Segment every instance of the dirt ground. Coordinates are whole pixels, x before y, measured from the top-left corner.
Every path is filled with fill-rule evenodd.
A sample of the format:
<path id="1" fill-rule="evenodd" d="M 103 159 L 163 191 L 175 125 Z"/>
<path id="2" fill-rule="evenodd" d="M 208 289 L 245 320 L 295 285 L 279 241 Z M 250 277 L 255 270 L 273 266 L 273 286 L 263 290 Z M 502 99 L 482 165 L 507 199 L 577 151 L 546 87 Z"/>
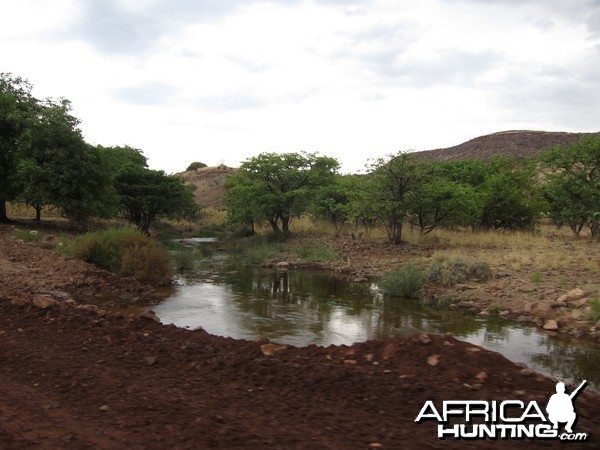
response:
<path id="1" fill-rule="evenodd" d="M 0 449 L 168 449 L 239 448 L 247 449 L 384 448 L 388 449 L 465 448 L 554 448 L 562 444 L 557 441 L 525 440 L 469 441 L 437 438 L 435 422 L 415 423 L 415 419 L 427 399 L 439 406 L 443 400 L 535 400 L 544 406 L 555 388 L 555 381 L 512 363 L 500 355 L 459 341 L 450 336 L 424 336 L 335 347 L 278 348 L 263 341 L 241 341 L 162 325 L 148 316 L 133 318 L 112 315 L 86 305 L 100 291 L 110 290 L 122 296 L 159 298 L 159 294 L 131 280 L 124 280 L 79 261 L 13 239 L 10 228 L 0 226 Z M 600 436 L 600 396 L 587 388 L 576 399 L 578 420 L 574 431 L 589 433 L 587 443 L 567 443 L 571 448 L 598 448 Z"/>

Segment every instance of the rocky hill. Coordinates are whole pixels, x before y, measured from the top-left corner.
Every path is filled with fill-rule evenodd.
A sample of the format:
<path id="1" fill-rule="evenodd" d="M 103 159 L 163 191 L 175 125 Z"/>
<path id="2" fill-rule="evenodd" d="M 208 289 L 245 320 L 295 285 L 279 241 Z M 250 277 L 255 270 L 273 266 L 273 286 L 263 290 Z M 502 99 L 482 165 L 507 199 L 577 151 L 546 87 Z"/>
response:
<path id="1" fill-rule="evenodd" d="M 191 185 L 194 189 L 195 200 L 199 205 L 219 209 L 225 207 L 226 201 L 226 192 L 224 184 L 227 176 L 235 172 L 237 169 L 222 166 L 216 167 L 205 167 L 181 173 L 177 175 L 183 179 L 186 184 Z"/>
<path id="2" fill-rule="evenodd" d="M 507 155 L 530 158 L 536 155 L 539 151 L 560 145 L 568 145 L 579 140 L 582 136 L 596 134 L 598 133 L 575 133 L 516 130 L 500 132 L 478 137 L 458 145 L 446 148 L 415 152 L 415 154 L 424 159 L 434 159 L 446 161 L 468 159 L 486 159 L 494 155 Z"/>

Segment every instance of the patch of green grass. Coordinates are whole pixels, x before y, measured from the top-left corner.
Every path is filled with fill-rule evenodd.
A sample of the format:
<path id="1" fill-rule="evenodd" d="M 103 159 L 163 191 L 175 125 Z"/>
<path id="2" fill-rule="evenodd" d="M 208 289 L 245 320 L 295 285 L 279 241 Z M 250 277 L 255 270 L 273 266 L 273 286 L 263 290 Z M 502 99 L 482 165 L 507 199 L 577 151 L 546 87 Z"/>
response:
<path id="1" fill-rule="evenodd" d="M 590 302 L 593 310 L 593 320 L 596 321 L 600 320 L 600 301 L 597 297 Z"/>
<path id="2" fill-rule="evenodd" d="M 14 233 L 15 237 L 26 242 L 36 243 L 40 241 L 42 238 L 38 231 L 34 230 L 31 231 L 16 229 Z"/>
<path id="3" fill-rule="evenodd" d="M 418 298 L 419 295 L 422 288 L 424 279 L 423 274 L 419 268 L 412 264 L 408 263 L 396 271 L 388 273 L 379 281 L 378 285 L 384 294 L 391 296 L 407 298 Z"/>
<path id="4" fill-rule="evenodd" d="M 538 272 L 534 272 L 536 273 L 532 273 L 529 278 L 531 282 L 537 283 L 541 282 L 543 279 L 542 275 Z"/>
<path id="5" fill-rule="evenodd" d="M 446 286 L 450 286 L 466 282 L 470 280 L 482 281 L 486 281 L 492 278 L 492 272 L 488 263 L 484 261 L 473 261 L 461 258 L 450 258 L 445 256 L 441 256 L 435 258 L 425 273 L 425 277 L 428 282 Z"/>
<path id="6" fill-rule="evenodd" d="M 334 260 L 338 257 L 337 253 L 333 249 L 326 245 L 315 245 L 301 244 L 296 246 L 293 250 L 296 256 L 300 259 L 307 262 L 321 262 Z"/>
<path id="7" fill-rule="evenodd" d="M 569 288 L 569 284 L 565 277 L 561 277 L 559 280 L 559 284 L 562 288 L 567 289 Z"/>
<path id="8" fill-rule="evenodd" d="M 232 245 L 230 253 L 231 257 L 231 261 L 235 266 L 244 267 L 259 265 L 272 258 L 281 251 L 279 240 L 271 235 L 256 235 L 252 237 L 236 241 Z"/>

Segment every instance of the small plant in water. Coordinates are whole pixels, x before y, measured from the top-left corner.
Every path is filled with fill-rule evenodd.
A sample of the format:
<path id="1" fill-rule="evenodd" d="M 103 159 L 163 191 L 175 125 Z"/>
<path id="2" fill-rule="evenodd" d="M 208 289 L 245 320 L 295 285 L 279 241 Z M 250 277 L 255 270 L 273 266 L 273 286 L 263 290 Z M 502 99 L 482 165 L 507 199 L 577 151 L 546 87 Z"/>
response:
<path id="1" fill-rule="evenodd" d="M 417 298 L 421 290 L 423 283 L 423 275 L 420 269 L 414 265 L 410 263 L 395 271 L 388 273 L 382 278 L 378 284 L 382 291 L 387 295 L 408 298 Z"/>

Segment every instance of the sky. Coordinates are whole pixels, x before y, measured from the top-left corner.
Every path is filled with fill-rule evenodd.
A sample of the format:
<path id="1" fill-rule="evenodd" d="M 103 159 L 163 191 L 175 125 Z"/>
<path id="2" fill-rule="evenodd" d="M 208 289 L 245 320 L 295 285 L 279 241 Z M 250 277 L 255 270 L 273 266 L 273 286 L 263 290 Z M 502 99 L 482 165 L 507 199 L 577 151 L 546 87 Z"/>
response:
<path id="1" fill-rule="evenodd" d="M 362 171 L 369 160 L 402 151 L 436 149 L 455 145 L 484 134 L 517 129 L 584 132 L 600 131 L 600 0 L 131 0 L 9 0 L 3 3 L 0 18 L 0 71 L 23 77 L 33 83 L 35 97 L 67 97 L 87 142 L 106 146 L 127 145 L 143 150 L 151 168 L 173 173 L 183 171 L 193 161 L 234 166 L 262 152 L 314 152 L 339 159 L 344 173 Z"/>

